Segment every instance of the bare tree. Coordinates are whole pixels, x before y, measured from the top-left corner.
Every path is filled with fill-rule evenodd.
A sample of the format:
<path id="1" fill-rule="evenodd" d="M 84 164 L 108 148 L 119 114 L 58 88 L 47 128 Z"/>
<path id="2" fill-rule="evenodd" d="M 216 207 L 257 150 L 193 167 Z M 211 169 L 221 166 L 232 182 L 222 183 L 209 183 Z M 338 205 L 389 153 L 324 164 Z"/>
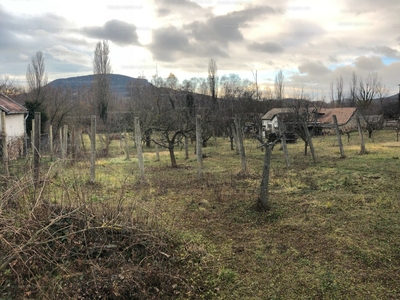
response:
<path id="1" fill-rule="evenodd" d="M 274 90 L 275 96 L 277 100 L 282 100 L 284 97 L 284 76 L 282 71 L 281 69 L 275 77 L 275 81 Z"/>
<path id="2" fill-rule="evenodd" d="M 97 114 L 100 118 L 104 125 L 107 121 L 107 117 L 108 107 L 111 95 L 110 90 L 110 81 L 109 76 L 112 71 L 109 56 L 110 51 L 109 48 L 108 41 L 104 40 L 101 42 L 97 42 L 94 53 L 93 70 L 95 77 L 95 84 L 94 82 L 96 104 Z"/>
<path id="3" fill-rule="evenodd" d="M 358 79 L 356 73 L 353 71 L 351 80 L 349 86 L 349 106 L 353 107 L 356 106 L 357 102 L 357 91 Z"/>
<path id="4" fill-rule="evenodd" d="M 377 96 L 379 100 L 380 104 L 380 108 L 382 115 L 383 113 L 383 102 L 387 97 L 389 93 L 389 89 L 387 88 L 385 84 L 383 84 L 379 81 L 377 88 Z"/>
<path id="5" fill-rule="evenodd" d="M 205 95 L 207 94 L 208 90 L 207 82 L 205 78 L 201 78 L 199 79 L 199 83 L 198 90 L 197 88 L 198 93 Z"/>
<path id="6" fill-rule="evenodd" d="M 357 104 L 361 109 L 365 111 L 370 105 L 375 97 L 378 91 L 379 81 L 378 74 L 375 72 L 368 74 L 366 79 L 365 81 L 361 78 L 360 78 L 358 87 L 356 95 L 357 99 Z"/>
<path id="7" fill-rule="evenodd" d="M 2 75 L 4 76 L 0 76 L 0 92 L 10 97 L 12 97 L 21 94 L 23 90 L 19 83 L 15 79 L 11 79 L 8 75 Z"/>
<path id="8" fill-rule="evenodd" d="M 254 73 L 251 69 L 253 75 L 255 86 L 256 92 L 255 99 L 260 101 L 261 97 L 262 92 L 260 90 L 259 92 L 258 79 L 257 69 Z"/>
<path id="9" fill-rule="evenodd" d="M 46 109 L 45 102 L 47 98 L 47 91 L 46 87 L 47 81 L 47 75 L 45 72 L 45 65 L 43 53 L 39 50 L 31 59 L 31 61 L 27 68 L 26 77 L 28 85 L 28 88 L 26 96 L 25 105 L 29 112 L 29 115 L 27 119 L 27 133 L 29 134 L 32 128 L 32 121 L 35 112 L 41 112 L 41 128 L 43 129 L 48 119 L 48 117 L 45 111 Z"/>
<path id="10" fill-rule="evenodd" d="M 336 90 L 337 106 L 340 107 L 342 106 L 343 94 L 343 78 L 341 74 L 336 80 Z"/>
<path id="11" fill-rule="evenodd" d="M 218 81 L 217 72 L 218 70 L 217 65 L 214 59 L 210 59 L 209 63 L 208 64 L 208 80 L 209 88 L 211 96 L 214 101 L 215 102 L 217 98 L 218 88 Z"/>
<path id="12" fill-rule="evenodd" d="M 48 91 L 47 110 L 50 124 L 51 124 L 57 133 L 61 127 L 65 122 L 67 117 L 69 116 L 73 109 L 76 104 L 72 99 L 72 90 L 68 89 L 64 89 L 60 87 L 49 87 Z"/>
<path id="13" fill-rule="evenodd" d="M 178 88 L 179 82 L 178 78 L 172 73 L 171 72 L 167 78 L 166 77 L 165 83 L 166 81 L 166 86 L 172 89 L 176 89 L 175 90 Z"/>
<path id="14" fill-rule="evenodd" d="M 293 95 L 294 100 L 290 106 L 291 112 L 286 118 L 288 129 L 295 131 L 298 136 L 304 141 L 304 155 L 307 155 L 307 150 L 309 146 L 314 160 L 315 160 L 315 156 L 312 145 L 311 136 L 316 133 L 317 113 L 322 106 L 321 102 L 312 101 L 312 97 L 304 92 L 304 86 L 301 86 Z M 309 128 L 310 126 L 312 130 L 310 135 Z"/>
<path id="15" fill-rule="evenodd" d="M 330 84 L 330 93 L 331 105 L 334 106 L 335 95 L 334 90 L 334 85 L 332 81 Z"/>
<path id="16" fill-rule="evenodd" d="M 274 94 L 271 88 L 272 87 L 267 86 L 266 88 L 265 86 L 263 93 L 262 91 L 263 99 L 262 98 L 263 102 L 265 100 L 270 100 L 274 98 Z"/>

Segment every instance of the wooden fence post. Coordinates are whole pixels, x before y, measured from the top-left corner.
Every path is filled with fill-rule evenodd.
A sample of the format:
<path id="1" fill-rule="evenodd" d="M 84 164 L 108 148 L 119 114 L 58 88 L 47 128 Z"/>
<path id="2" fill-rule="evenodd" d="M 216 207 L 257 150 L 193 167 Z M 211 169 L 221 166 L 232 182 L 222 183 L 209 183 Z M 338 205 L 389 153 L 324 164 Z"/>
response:
<path id="1" fill-rule="evenodd" d="M 35 146 L 34 148 L 35 142 L 35 133 L 34 135 L 35 129 L 35 119 L 32 119 L 32 123 L 31 136 L 31 144 L 32 156 L 34 156 L 35 150 Z"/>
<path id="2" fill-rule="evenodd" d="M 185 158 L 186 160 L 189 159 L 189 151 L 188 142 L 188 138 L 186 134 L 185 133 L 184 140 L 184 144 L 185 154 Z"/>
<path id="3" fill-rule="evenodd" d="M 138 163 L 140 174 L 140 180 L 145 180 L 144 164 L 142 148 L 142 142 L 141 144 L 142 139 L 140 126 L 140 122 L 138 117 L 135 117 L 134 120 L 135 134 L 136 146 L 138 159 Z"/>
<path id="4" fill-rule="evenodd" d="M 129 133 L 128 135 L 125 128 L 124 130 L 124 145 L 126 157 L 125 160 L 130 160 L 129 145 L 129 140 L 128 142 L 129 137 Z"/>
<path id="5" fill-rule="evenodd" d="M 242 172 L 246 173 L 247 171 L 247 165 L 246 160 L 245 149 L 243 140 L 243 136 L 242 131 L 240 118 L 237 116 L 235 116 L 236 134 L 238 138 L 239 146 L 239 152 L 240 152 L 242 168 Z"/>
<path id="6" fill-rule="evenodd" d="M 64 159 L 68 157 L 68 125 L 64 125 L 63 128 L 63 154 L 64 152 L 63 157 Z"/>
<path id="7" fill-rule="evenodd" d="M 40 145 L 41 139 L 40 135 L 41 131 L 41 113 L 39 112 L 35 112 L 34 126 L 34 143 L 33 147 L 34 151 L 34 157 L 33 161 L 34 165 L 34 174 L 33 172 L 34 178 L 34 182 L 36 187 L 39 185 L 40 181 Z"/>
<path id="8" fill-rule="evenodd" d="M 71 131 L 71 153 L 72 161 L 76 161 L 76 136 L 75 127 L 73 124 Z"/>
<path id="9" fill-rule="evenodd" d="M 235 151 L 238 156 L 240 153 L 240 144 L 238 139 L 238 135 L 236 130 L 235 123 L 233 123 L 232 125 L 231 123 L 231 128 L 235 144 L 235 149 L 236 147 Z"/>
<path id="10" fill-rule="evenodd" d="M 51 125 L 49 125 L 49 138 L 50 154 L 50 160 L 53 161 L 54 155 L 53 138 L 53 126 Z"/>
<path id="11" fill-rule="evenodd" d="M 91 132 L 90 136 L 91 140 L 91 160 L 90 177 L 90 181 L 91 183 L 95 183 L 95 172 L 96 152 L 96 117 L 97 116 L 93 115 L 91 117 Z"/>
<path id="12" fill-rule="evenodd" d="M 334 115 L 332 116 L 334 124 L 337 137 L 338 143 L 340 150 L 341 158 L 345 158 L 345 156 L 342 142 L 341 135 L 339 128 L 337 119 L 336 115 Z"/>
<path id="13" fill-rule="evenodd" d="M 6 124 L 6 116 L 5 112 L 1 112 L 1 138 L 2 154 L 2 158 L 4 171 L 4 175 L 8 177 L 9 175 L 8 153 L 7 144 Z"/>

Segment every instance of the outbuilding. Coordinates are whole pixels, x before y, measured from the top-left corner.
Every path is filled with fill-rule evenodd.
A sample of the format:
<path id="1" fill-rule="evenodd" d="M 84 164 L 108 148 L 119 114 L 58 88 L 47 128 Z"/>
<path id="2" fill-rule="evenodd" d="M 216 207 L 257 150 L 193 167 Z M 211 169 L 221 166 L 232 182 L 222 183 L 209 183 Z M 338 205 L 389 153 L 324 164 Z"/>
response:
<path id="1" fill-rule="evenodd" d="M 5 121 L 0 123 L 0 132 L 3 132 L 2 124 L 5 123 L 5 131 L 6 139 L 7 143 L 8 155 L 10 159 L 16 158 L 22 156 L 23 152 L 25 129 L 25 117 L 28 112 L 26 108 L 17 102 L 0 92 L 0 108 L 1 116 L 3 116 L 5 112 Z"/>

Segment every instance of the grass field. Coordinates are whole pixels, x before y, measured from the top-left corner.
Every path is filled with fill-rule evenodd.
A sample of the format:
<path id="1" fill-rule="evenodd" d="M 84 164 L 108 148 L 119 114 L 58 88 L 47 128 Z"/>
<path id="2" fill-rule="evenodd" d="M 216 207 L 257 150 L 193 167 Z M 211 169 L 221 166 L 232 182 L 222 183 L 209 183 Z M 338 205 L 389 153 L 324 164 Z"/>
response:
<path id="1" fill-rule="evenodd" d="M 168 152 L 161 152 L 161 160 L 157 162 L 153 148 L 144 149 L 146 182 L 140 182 L 136 158 L 132 154 L 130 160 L 125 160 L 117 142 L 111 146 L 111 158 L 102 158 L 97 161 L 96 185 L 89 185 L 89 162 L 77 162 L 73 165 L 57 161 L 48 173 L 48 182 L 40 197 L 56 203 L 77 203 L 80 199 L 94 207 L 101 216 L 104 227 L 117 227 L 128 214 L 131 222 L 144 222 L 155 231 L 167 232 L 170 240 L 180 240 L 174 251 L 167 247 L 162 251 L 169 260 L 179 263 L 179 273 L 187 289 L 179 290 L 179 280 L 175 287 L 176 293 L 157 297 L 157 290 L 151 293 L 153 298 L 203 299 L 400 299 L 400 293 L 400 166 L 400 145 L 393 131 L 374 132 L 374 140 L 365 138 L 368 155 L 359 155 L 359 137 L 354 133 L 349 141 L 343 139 L 346 158 L 341 159 L 335 137 L 317 137 L 313 139 L 318 162 L 313 164 L 311 157 L 303 155 L 303 141 L 288 145 L 291 166 L 287 169 L 280 146 L 274 148 L 271 164 L 270 191 L 270 212 L 260 212 L 257 206 L 263 155 L 255 140 L 245 140 L 248 174 L 242 174 L 239 156 L 229 149 L 229 141 L 221 138 L 211 141 L 204 150 L 204 180 L 197 179 L 197 162 L 191 145 L 190 159 L 185 160 L 183 151 L 176 152 L 179 168 L 171 169 Z M 4 290 L 8 279 L 0 282 Z"/>

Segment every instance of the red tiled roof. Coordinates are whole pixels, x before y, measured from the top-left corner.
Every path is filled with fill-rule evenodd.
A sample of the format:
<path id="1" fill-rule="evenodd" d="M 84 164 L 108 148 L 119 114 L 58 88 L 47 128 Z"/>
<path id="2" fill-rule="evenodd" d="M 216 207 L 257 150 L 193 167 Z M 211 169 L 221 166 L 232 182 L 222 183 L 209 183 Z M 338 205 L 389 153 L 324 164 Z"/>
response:
<path id="1" fill-rule="evenodd" d="M 354 114 L 356 112 L 357 108 L 353 107 L 344 107 L 340 108 L 321 108 L 318 113 L 323 115 L 318 118 L 318 122 L 322 124 L 333 124 L 333 120 L 331 116 L 336 115 L 337 120 L 339 126 L 342 125 L 346 124 L 351 118 Z"/>
<path id="2" fill-rule="evenodd" d="M 27 109 L 18 103 L 7 96 L 1 93 L 0 94 L 0 110 L 5 112 L 7 114 L 11 114 L 26 113 L 27 111 Z"/>

